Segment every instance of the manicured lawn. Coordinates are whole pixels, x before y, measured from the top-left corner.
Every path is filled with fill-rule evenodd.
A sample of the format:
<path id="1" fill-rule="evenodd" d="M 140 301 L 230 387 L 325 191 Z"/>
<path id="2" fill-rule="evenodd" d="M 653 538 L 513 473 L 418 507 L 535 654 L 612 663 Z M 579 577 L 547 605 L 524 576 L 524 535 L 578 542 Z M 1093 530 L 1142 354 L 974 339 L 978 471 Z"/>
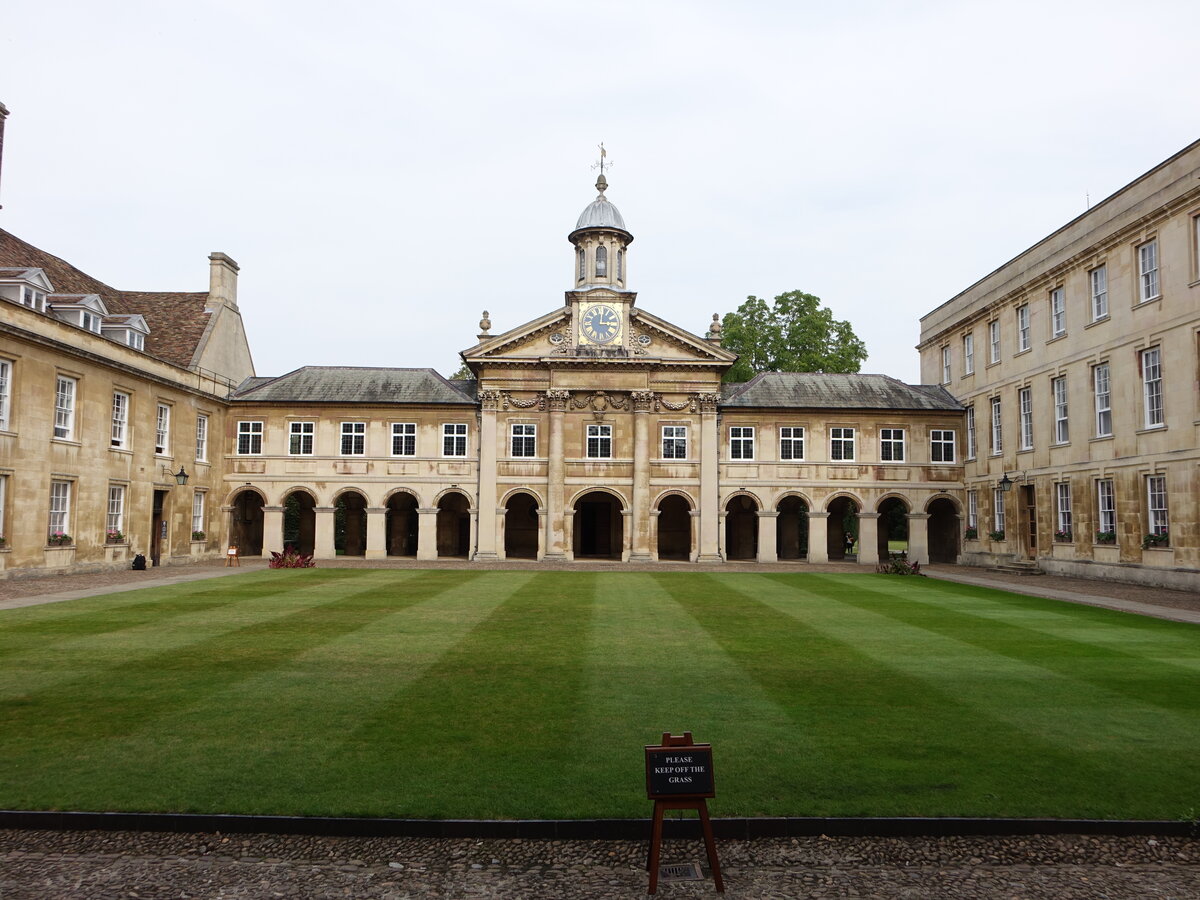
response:
<path id="1" fill-rule="evenodd" d="M 271 571 L 0 613 L 0 807 L 442 817 L 646 817 L 641 745 L 685 728 L 714 745 L 718 795 L 709 805 L 715 815 L 941 815 L 1187 818 L 1200 812 L 1200 631 L 1195 627 L 924 579 L 871 575 L 515 572 L 319 569 Z"/>

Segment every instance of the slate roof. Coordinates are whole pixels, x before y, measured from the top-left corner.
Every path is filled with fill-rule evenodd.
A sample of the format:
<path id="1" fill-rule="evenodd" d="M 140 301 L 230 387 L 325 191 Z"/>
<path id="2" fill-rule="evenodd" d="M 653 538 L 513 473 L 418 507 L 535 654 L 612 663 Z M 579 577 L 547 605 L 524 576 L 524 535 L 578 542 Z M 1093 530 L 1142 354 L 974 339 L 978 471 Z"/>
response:
<path id="1" fill-rule="evenodd" d="M 940 385 L 909 385 L 885 375 L 769 372 L 761 373 L 746 383 L 723 386 L 721 407 L 844 409 L 942 411 L 960 411 L 964 407 Z"/>
<path id="2" fill-rule="evenodd" d="M 150 331 L 145 340 L 145 353 L 182 367 L 190 365 L 209 320 L 205 307 L 208 300 L 208 292 L 132 292 L 118 290 L 90 276 L 64 261 L 0 229 L 0 267 L 12 267 L 21 269 L 42 268 L 57 294 L 98 294 L 103 300 L 109 312 L 115 314 L 139 314 L 144 317 Z"/>
<path id="3" fill-rule="evenodd" d="M 249 402 L 333 403 L 391 404 L 397 403 L 475 405 L 474 399 L 431 368 L 404 368 L 317 366 L 307 366 L 278 377 L 247 379 L 232 396 L 231 400 Z"/>

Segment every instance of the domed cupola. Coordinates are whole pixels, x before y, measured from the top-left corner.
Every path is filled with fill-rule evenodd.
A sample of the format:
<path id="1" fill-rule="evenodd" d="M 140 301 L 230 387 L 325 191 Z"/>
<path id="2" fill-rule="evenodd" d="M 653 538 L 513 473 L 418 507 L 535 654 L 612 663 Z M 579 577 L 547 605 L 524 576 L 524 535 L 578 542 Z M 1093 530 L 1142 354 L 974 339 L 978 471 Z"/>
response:
<path id="1" fill-rule="evenodd" d="M 628 279 L 626 247 L 634 240 L 626 227 L 621 213 L 605 195 L 608 184 L 602 171 L 596 183 L 598 195 L 582 212 L 573 231 L 567 237 L 576 249 L 574 272 L 575 291 L 600 286 L 624 292 Z"/>

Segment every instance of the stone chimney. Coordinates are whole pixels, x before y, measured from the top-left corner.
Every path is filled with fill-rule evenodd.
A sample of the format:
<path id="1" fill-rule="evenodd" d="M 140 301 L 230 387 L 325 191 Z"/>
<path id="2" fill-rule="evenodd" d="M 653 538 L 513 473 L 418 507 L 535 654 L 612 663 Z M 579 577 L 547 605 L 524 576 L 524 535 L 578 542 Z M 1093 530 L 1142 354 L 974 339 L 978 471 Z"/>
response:
<path id="1" fill-rule="evenodd" d="M 239 267 L 235 261 L 223 252 L 214 252 L 209 255 L 210 263 L 210 270 L 209 307 L 224 305 L 237 311 L 237 280 Z"/>
<path id="2" fill-rule="evenodd" d="M 8 115 L 8 109 L 0 102 L 0 168 L 2 168 L 3 154 L 3 142 L 5 121 Z"/>

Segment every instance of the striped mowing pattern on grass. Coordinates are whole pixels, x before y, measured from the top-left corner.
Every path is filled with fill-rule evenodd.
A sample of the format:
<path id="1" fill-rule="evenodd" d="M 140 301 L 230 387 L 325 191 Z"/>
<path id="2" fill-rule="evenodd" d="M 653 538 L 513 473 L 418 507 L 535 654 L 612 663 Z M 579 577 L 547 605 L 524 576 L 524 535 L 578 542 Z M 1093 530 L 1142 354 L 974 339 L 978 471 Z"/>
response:
<path id="1" fill-rule="evenodd" d="M 318 569 L 263 572 L 0 613 L 0 806 L 11 808 L 502 818 L 646 816 L 641 748 L 665 730 L 690 730 L 715 746 L 716 815 L 926 815 L 1184 818 L 1200 809 L 1200 779 L 1193 761 L 1200 725 L 1200 644 L 1195 627 L 944 582 L 868 575 L 502 572 L 447 570 Z"/>

